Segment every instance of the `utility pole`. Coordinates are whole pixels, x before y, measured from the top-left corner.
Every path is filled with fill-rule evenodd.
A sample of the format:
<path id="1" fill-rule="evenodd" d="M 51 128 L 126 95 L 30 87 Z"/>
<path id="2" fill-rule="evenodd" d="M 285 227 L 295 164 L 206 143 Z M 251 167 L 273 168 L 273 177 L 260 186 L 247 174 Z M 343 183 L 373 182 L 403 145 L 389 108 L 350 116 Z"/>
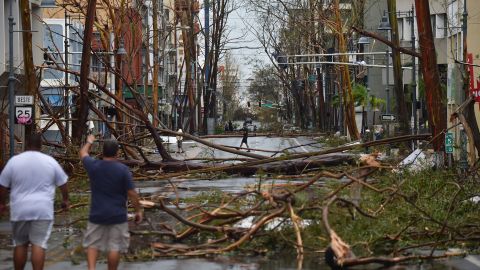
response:
<path id="1" fill-rule="evenodd" d="M 14 128 L 14 96 L 15 92 L 14 87 L 15 78 L 14 74 L 13 51 L 13 35 L 14 31 L 13 28 L 15 24 L 13 14 L 13 0 L 9 0 L 9 15 L 8 19 L 9 23 L 9 68 L 8 87 L 9 109 L 9 129 L 10 159 L 14 156 L 15 151 Z"/>
<path id="2" fill-rule="evenodd" d="M 412 131 L 413 135 L 417 135 L 417 124 L 418 120 L 417 113 L 417 97 L 416 93 L 417 89 L 416 80 L 416 57 L 412 55 L 412 88 L 412 107 L 413 127 Z M 416 39 L 415 41 L 414 22 L 415 22 L 414 18 L 415 14 L 414 5 L 412 5 L 411 14 L 410 13 L 411 19 L 411 33 L 412 51 L 415 51 L 415 45 Z"/>
<path id="3" fill-rule="evenodd" d="M 390 104 L 389 87 L 389 59 L 390 55 L 389 48 L 387 45 L 386 54 L 386 92 L 386 100 L 387 98 L 386 105 L 386 114 L 389 114 L 390 112 Z"/>
<path id="4" fill-rule="evenodd" d="M 394 104 L 396 105 L 395 112 L 398 120 L 400 132 L 403 134 L 409 134 L 409 123 L 407 106 L 405 100 L 403 80 L 403 75 L 400 51 L 396 48 L 400 47 L 399 32 L 397 16 L 397 11 L 396 0 L 387 0 L 388 8 L 388 15 L 390 23 L 391 29 L 390 35 L 391 41 L 395 46 L 391 49 L 392 55 L 392 59 L 393 81 Z M 389 108 L 392 111 L 391 105 Z"/>

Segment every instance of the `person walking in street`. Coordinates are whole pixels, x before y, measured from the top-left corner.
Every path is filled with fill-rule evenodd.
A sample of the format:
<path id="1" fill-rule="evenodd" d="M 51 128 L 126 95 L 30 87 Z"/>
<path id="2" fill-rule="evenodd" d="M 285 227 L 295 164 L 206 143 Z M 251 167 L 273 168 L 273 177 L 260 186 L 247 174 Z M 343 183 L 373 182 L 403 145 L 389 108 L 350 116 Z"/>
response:
<path id="1" fill-rule="evenodd" d="M 178 153 L 184 153 L 183 147 L 182 146 L 183 140 L 183 136 L 178 135 L 176 136 L 177 142 L 177 149 Z M 183 133 L 182 129 L 178 129 L 177 133 Z"/>
<path id="2" fill-rule="evenodd" d="M 229 131 L 233 132 L 234 130 L 233 125 L 231 120 L 229 120 L 228 123 L 228 127 Z"/>
<path id="3" fill-rule="evenodd" d="M 243 134 L 241 143 L 239 147 L 240 149 L 244 143 L 245 144 L 247 148 L 250 148 L 248 144 L 248 130 L 247 126 L 244 126 L 243 130 Z M 247 150 L 247 152 L 250 152 L 250 149 Z"/>
<path id="4" fill-rule="evenodd" d="M 14 270 L 24 269 L 27 261 L 29 245 L 31 245 L 31 257 L 32 269 L 36 270 L 43 269 L 45 260 L 45 253 L 53 224 L 54 216 L 54 208 L 55 188 L 59 186 L 63 198 L 62 207 L 67 210 L 69 204 L 67 182 L 68 177 L 57 161 L 52 157 L 41 152 L 42 139 L 40 133 L 34 133 L 28 138 L 24 152 L 13 157 L 7 163 L 0 176 L 0 216 L 6 209 L 6 197 L 10 189 L 10 218 L 12 226 L 12 234 L 14 249 L 13 254 Z"/>
<path id="5" fill-rule="evenodd" d="M 127 251 L 129 244 L 129 234 L 127 216 L 127 197 L 129 198 L 135 210 L 135 221 L 137 225 L 143 220 L 143 213 L 139 201 L 139 197 L 137 193 L 134 189 L 134 185 L 132 179 L 132 175 L 128 167 L 117 160 L 119 146 L 116 140 L 107 140 L 103 142 L 103 160 L 97 160 L 89 156 L 90 149 L 95 140 L 95 135 L 88 135 L 86 143 L 81 149 L 79 153 L 80 158 L 87 172 L 90 181 L 91 197 L 91 203 L 88 223 L 83 242 L 83 247 L 86 248 L 88 269 L 91 270 L 95 269 L 98 252 L 103 251 L 107 252 L 108 269 L 111 270 L 117 269 L 120 261 L 120 254 Z"/>

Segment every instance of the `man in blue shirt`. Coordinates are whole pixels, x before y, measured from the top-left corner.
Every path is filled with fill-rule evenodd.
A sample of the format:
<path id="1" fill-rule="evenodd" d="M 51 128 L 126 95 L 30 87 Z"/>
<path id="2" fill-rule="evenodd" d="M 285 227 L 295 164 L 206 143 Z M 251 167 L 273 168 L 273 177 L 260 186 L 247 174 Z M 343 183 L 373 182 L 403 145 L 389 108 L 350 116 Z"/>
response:
<path id="1" fill-rule="evenodd" d="M 120 254 L 127 251 L 129 243 L 129 237 L 127 217 L 127 196 L 135 209 L 135 220 L 137 224 L 141 222 L 143 218 L 143 214 L 139 202 L 139 197 L 134 188 L 132 179 L 132 175 L 128 167 L 116 160 L 119 147 L 117 142 L 113 140 L 104 141 L 103 146 L 103 159 L 97 160 L 89 156 L 90 149 L 95 140 L 95 136 L 89 135 L 86 143 L 81 149 L 79 154 L 90 180 L 91 196 L 91 204 L 89 216 L 89 220 L 84 238 L 83 245 L 87 250 L 87 261 L 89 270 L 95 269 L 96 261 L 99 250 L 108 252 L 107 256 L 108 266 L 108 270 L 117 269 L 120 259 Z"/>

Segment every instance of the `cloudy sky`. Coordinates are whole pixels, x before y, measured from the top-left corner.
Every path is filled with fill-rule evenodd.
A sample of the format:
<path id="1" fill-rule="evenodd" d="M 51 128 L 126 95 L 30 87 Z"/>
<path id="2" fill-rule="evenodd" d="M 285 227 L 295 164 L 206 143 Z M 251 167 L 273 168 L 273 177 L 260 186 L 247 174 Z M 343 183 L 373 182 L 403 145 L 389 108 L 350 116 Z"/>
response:
<path id="1" fill-rule="evenodd" d="M 246 7 L 243 0 L 233 0 L 237 8 L 236 10 L 231 13 L 228 19 L 229 39 L 231 42 L 226 46 L 229 50 L 240 70 L 240 85 L 244 91 L 249 82 L 248 80 L 251 76 L 254 63 L 253 61 L 256 60 L 266 63 L 270 61 L 266 55 L 263 48 L 258 40 L 253 33 L 251 28 L 255 26 L 255 14 L 251 11 L 249 12 Z M 202 9 L 199 15 L 202 22 L 201 24 L 204 25 L 204 13 Z M 212 19 L 212 15 L 210 12 L 210 20 Z M 201 62 L 203 66 L 203 58 Z M 199 42 L 204 42 L 203 40 Z"/>

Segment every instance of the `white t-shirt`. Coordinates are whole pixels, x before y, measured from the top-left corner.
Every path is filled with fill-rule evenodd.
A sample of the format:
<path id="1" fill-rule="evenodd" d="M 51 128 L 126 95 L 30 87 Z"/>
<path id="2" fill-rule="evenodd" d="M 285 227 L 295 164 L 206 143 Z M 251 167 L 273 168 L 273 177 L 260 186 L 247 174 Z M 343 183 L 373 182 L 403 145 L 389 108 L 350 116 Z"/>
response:
<path id="1" fill-rule="evenodd" d="M 56 160 L 50 156 L 37 151 L 27 151 L 11 158 L 6 165 L 0 176 L 0 185 L 10 188 L 10 221 L 37 220 L 53 220 L 55 188 L 66 183 L 68 177 Z"/>

